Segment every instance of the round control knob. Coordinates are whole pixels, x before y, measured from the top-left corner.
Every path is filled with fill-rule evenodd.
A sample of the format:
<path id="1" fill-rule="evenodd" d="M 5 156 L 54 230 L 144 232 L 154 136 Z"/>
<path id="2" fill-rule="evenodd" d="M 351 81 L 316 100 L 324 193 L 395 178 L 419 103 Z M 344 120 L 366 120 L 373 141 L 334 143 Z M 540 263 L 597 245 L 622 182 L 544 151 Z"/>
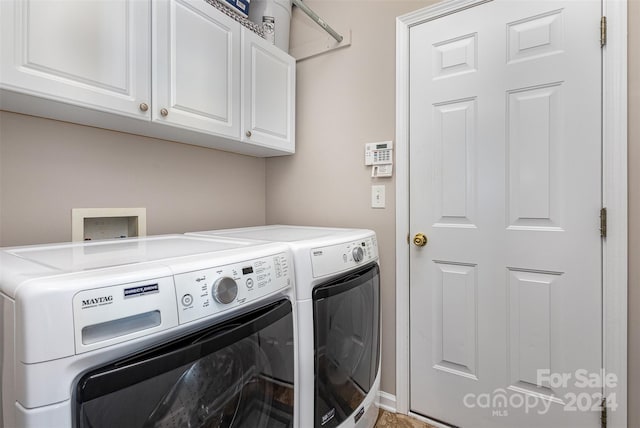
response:
<path id="1" fill-rule="evenodd" d="M 364 252 L 362 248 L 360 247 L 356 247 L 352 250 L 352 254 L 354 261 L 359 262 L 360 262 L 363 260 L 364 256 Z"/>
<path id="2" fill-rule="evenodd" d="M 237 284 L 235 280 L 229 277 L 222 277 L 217 279 L 214 283 L 212 287 L 212 295 L 214 299 L 218 302 L 222 304 L 228 304 L 234 301 L 237 296 L 238 292 Z"/>

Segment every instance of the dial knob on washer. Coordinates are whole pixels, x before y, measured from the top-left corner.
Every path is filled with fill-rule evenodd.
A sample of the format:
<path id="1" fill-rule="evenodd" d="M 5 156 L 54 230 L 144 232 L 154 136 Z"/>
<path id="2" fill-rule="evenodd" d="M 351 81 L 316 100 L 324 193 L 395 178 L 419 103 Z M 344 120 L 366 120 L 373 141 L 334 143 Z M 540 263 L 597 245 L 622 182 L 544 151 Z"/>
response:
<path id="1" fill-rule="evenodd" d="M 360 247 L 356 247 L 352 250 L 352 254 L 354 261 L 358 262 L 362 261 L 364 256 L 364 252 L 362 248 Z"/>
<path id="2" fill-rule="evenodd" d="M 212 295 L 214 299 L 218 302 L 222 304 L 228 304 L 232 302 L 236 299 L 238 292 L 238 287 L 236 282 L 233 278 L 227 277 L 222 277 L 217 279 L 214 283 L 212 287 Z"/>

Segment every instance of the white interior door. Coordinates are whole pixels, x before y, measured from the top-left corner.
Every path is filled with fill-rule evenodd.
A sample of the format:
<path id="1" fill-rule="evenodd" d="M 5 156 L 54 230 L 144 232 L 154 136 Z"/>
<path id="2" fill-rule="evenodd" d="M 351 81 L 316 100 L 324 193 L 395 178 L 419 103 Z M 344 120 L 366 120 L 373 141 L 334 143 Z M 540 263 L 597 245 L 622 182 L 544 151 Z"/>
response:
<path id="1" fill-rule="evenodd" d="M 495 0 L 410 28 L 410 231 L 428 236 L 426 247 L 412 246 L 410 257 L 410 410 L 452 425 L 464 427 L 600 427 L 600 385 L 584 385 L 584 374 L 598 374 L 602 366 L 601 243 L 598 218 L 601 206 L 601 57 L 598 28 L 602 8 L 598 1 L 555 1 Z"/>

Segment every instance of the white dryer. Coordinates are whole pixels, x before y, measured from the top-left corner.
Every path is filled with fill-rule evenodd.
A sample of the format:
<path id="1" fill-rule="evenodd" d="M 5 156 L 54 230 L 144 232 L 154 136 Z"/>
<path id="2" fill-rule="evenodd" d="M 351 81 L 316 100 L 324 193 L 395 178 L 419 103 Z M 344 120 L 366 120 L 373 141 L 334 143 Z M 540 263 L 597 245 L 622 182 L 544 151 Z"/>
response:
<path id="1" fill-rule="evenodd" d="M 369 428 L 374 426 L 378 413 L 375 403 L 379 389 L 380 374 L 380 280 L 376 234 L 370 230 L 273 225 L 268 226 L 198 232 L 194 235 L 245 239 L 251 242 L 284 242 L 292 249 L 295 268 L 295 291 L 298 312 L 299 378 L 297 385 L 300 389 L 299 409 L 301 426 L 307 428 L 349 427 Z"/>
<path id="2" fill-rule="evenodd" d="M 295 302 L 292 295 L 293 269 L 290 251 L 285 244 L 251 244 L 247 242 L 173 235 L 146 238 L 5 248 L 0 249 L 0 374 L 0 426 L 24 428 L 217 426 L 224 427 L 298 427 L 294 412 L 296 368 L 296 352 L 294 338 Z"/>

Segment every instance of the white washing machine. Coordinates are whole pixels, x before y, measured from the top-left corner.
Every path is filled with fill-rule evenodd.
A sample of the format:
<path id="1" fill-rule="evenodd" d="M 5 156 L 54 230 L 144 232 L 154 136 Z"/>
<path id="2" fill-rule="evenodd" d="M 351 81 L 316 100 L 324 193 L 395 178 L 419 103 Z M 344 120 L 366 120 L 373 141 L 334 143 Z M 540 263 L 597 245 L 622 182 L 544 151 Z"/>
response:
<path id="1" fill-rule="evenodd" d="M 297 376 L 295 333 L 295 301 L 292 294 L 294 276 L 291 254 L 286 244 L 251 244 L 247 242 L 171 235 L 133 239 L 6 248 L 0 249 L 1 392 L 0 422 L 1 427 L 75 428 L 96 427 L 298 427 L 294 410 L 297 391 L 293 383 Z"/>
<path id="2" fill-rule="evenodd" d="M 378 413 L 375 403 L 380 381 L 380 285 L 376 234 L 369 230 L 308 227 L 275 225 L 269 226 L 199 232 L 194 235 L 245 239 L 251 242 L 284 242 L 292 249 L 295 268 L 295 292 L 298 312 L 299 376 L 297 385 L 300 389 L 299 411 L 301 427 L 369 428 L 374 426 Z"/>

